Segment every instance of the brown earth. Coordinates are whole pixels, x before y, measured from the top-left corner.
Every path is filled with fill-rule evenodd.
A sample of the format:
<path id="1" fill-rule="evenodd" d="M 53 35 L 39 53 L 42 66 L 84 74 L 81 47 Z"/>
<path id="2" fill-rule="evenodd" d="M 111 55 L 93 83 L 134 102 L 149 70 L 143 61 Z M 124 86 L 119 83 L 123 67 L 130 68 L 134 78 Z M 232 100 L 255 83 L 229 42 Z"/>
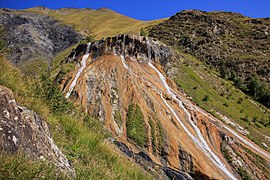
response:
<path id="1" fill-rule="evenodd" d="M 165 45 L 151 38 L 147 39 L 137 36 L 122 35 L 112 38 L 108 38 L 104 41 L 98 41 L 91 44 L 90 55 L 87 61 L 86 67 L 78 79 L 70 97 L 75 104 L 82 104 L 88 113 L 100 119 L 118 142 L 123 142 L 134 153 L 142 152 L 147 154 L 151 161 L 161 167 L 168 167 L 179 172 L 186 172 L 196 179 L 206 178 L 215 179 L 240 178 L 244 172 L 254 179 L 268 179 L 270 172 L 267 166 L 270 160 L 270 155 L 245 137 L 230 129 L 219 120 L 202 110 L 189 100 L 179 91 L 174 83 L 166 74 L 173 78 L 175 70 L 175 60 L 178 55 Z M 77 66 L 74 71 L 63 78 L 61 88 L 66 94 L 79 67 Z M 84 49 L 83 53 L 78 51 L 76 54 L 83 54 L 87 46 L 80 45 L 77 49 Z M 168 86 L 162 82 L 162 73 Z M 260 161 L 255 157 L 261 157 Z"/>

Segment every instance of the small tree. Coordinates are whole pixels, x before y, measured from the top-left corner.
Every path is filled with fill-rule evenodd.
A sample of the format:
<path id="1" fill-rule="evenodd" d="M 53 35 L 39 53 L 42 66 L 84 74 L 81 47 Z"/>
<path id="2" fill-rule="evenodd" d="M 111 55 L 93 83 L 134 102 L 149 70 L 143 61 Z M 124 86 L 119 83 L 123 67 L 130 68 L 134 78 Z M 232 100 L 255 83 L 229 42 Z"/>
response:
<path id="1" fill-rule="evenodd" d="M 203 99 L 203 101 L 208 101 L 209 99 L 209 95 L 206 95 Z"/>
<path id="2" fill-rule="evenodd" d="M 144 28 L 141 27 L 140 34 L 140 36 L 146 36 L 146 32 L 145 32 Z"/>

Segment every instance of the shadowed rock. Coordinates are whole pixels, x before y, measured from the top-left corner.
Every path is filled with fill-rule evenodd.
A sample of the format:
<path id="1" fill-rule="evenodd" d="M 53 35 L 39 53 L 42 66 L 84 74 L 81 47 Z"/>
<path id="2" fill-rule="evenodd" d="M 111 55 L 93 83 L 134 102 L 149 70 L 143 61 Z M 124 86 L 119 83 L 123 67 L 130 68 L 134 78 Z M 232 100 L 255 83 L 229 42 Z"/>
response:
<path id="1" fill-rule="evenodd" d="M 3 27 L 5 32 L 3 37 L 1 37 L 6 43 L 7 48 L 10 49 L 9 58 L 13 63 L 19 66 L 23 65 L 26 61 L 38 59 L 41 59 L 49 63 L 50 63 L 54 55 L 59 52 L 76 43 L 81 39 L 81 35 L 77 33 L 70 27 L 65 25 L 61 25 L 60 22 L 54 20 L 49 17 L 35 14 L 14 12 L 2 9 L 0 11 L 0 22 Z"/>

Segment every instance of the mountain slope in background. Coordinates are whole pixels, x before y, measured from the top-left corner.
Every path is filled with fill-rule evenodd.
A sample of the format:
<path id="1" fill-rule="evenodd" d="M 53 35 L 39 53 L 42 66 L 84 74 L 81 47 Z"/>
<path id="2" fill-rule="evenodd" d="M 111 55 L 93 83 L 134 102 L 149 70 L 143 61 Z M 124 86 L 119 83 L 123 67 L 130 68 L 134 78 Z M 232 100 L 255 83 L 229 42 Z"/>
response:
<path id="1" fill-rule="evenodd" d="M 267 167 L 270 157 L 269 153 L 256 145 L 238 132 L 192 103 L 177 87 L 169 77 L 175 77 L 177 73 L 179 57 L 172 49 L 154 39 L 143 37 L 127 35 L 121 35 L 114 37 L 78 46 L 74 52 L 70 55 L 71 61 L 76 59 L 80 64 L 76 69 L 60 79 L 62 90 L 66 98 L 71 98 L 75 104 L 81 104 L 89 114 L 100 119 L 115 137 L 118 143 L 125 143 L 124 153 L 141 154 L 144 159 L 151 163 L 147 168 L 158 166 L 166 173 L 166 168 L 171 168 L 186 178 L 191 178 L 186 173 L 197 179 L 203 178 L 228 178 L 232 179 L 247 175 L 254 179 L 267 179 L 270 173 Z M 255 160 L 256 155 L 262 158 Z"/>
<path id="2" fill-rule="evenodd" d="M 106 8 L 102 8 L 97 10 L 86 8 L 82 9 L 70 8 L 63 8 L 56 10 L 52 10 L 45 7 L 36 7 L 24 10 L 24 11 L 29 12 L 47 15 L 66 24 L 71 25 L 78 31 L 86 36 L 90 35 L 97 39 L 105 38 L 109 36 L 114 36 L 120 34 L 126 33 L 133 34 L 139 34 L 141 28 L 146 28 L 157 24 L 163 21 L 164 19 L 149 21 L 142 21 L 131 18 L 118 13 Z"/>
<path id="3" fill-rule="evenodd" d="M 154 27 L 150 31 L 150 36 L 158 39 L 186 53 L 193 55 L 199 59 L 219 69 L 222 77 L 227 78 L 234 81 L 236 85 L 242 90 L 247 93 L 266 106 L 270 107 L 270 92 L 269 88 L 270 82 L 270 35 L 270 19 L 268 18 L 255 19 L 244 16 L 240 14 L 225 12 L 206 12 L 195 10 L 189 10 L 178 13 L 162 23 Z"/>
<path id="4" fill-rule="evenodd" d="M 79 42 L 81 38 L 81 35 L 75 32 L 71 27 L 59 24 L 59 22 L 54 20 L 47 16 L 42 16 L 34 14 L 23 13 L 16 11 L 1 9 L 0 14 L 0 22 L 3 27 L 4 34 L 1 38 L 5 43 L 6 48 L 9 52 L 8 57 L 12 62 L 18 66 L 22 67 L 26 62 L 33 61 L 38 61 L 43 65 L 47 66 L 51 64 L 51 61 L 54 56 L 55 55 L 68 47 L 75 44 Z"/>

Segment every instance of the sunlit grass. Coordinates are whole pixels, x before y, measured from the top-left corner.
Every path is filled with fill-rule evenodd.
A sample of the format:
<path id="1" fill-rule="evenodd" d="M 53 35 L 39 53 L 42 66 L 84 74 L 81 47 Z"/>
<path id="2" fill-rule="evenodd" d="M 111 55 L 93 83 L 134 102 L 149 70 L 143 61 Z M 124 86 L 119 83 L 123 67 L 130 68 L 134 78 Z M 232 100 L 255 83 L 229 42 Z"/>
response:
<path id="1" fill-rule="evenodd" d="M 64 12 L 54 11 L 52 10 L 44 11 L 31 8 L 24 11 L 41 14 L 45 14 L 51 16 L 55 19 L 59 20 L 65 24 L 71 25 L 78 31 L 82 31 L 89 35 L 95 36 L 96 39 L 100 39 L 103 37 L 114 36 L 120 34 L 126 33 L 133 34 L 139 34 L 141 28 L 147 28 L 145 27 L 156 25 L 166 19 L 164 19 L 149 21 L 142 21 L 131 18 L 112 11 L 108 11 L 104 12 L 96 10 L 67 10 Z"/>
<path id="2" fill-rule="evenodd" d="M 25 76 L 17 69 L 12 66 L 2 55 L 0 58 L 0 84 L 9 88 L 14 92 L 15 99 L 22 105 L 37 112 L 45 120 L 50 124 L 50 129 L 55 142 L 71 162 L 76 170 L 77 175 L 76 179 L 152 179 L 151 176 L 140 167 L 129 160 L 116 149 L 115 146 L 106 140 L 110 135 L 99 121 L 92 118 L 87 115 L 78 107 L 63 106 L 60 104 L 57 108 L 57 102 L 53 107 L 50 103 L 56 102 L 52 99 L 46 99 L 46 93 L 42 90 L 37 92 L 35 86 L 37 85 L 36 81 Z M 49 179 L 57 179 L 59 177 L 53 167 L 47 166 L 34 161 L 33 162 L 27 159 L 21 161 L 19 156 L 13 156 L 1 155 L 0 164 L 0 179 L 28 179 L 33 177 Z M 59 94 L 54 90 L 48 95 L 53 98 L 59 98 Z M 42 83 L 38 83 L 42 88 Z M 59 107 L 61 111 L 57 111 Z"/>
<path id="3" fill-rule="evenodd" d="M 255 142 L 262 147 L 261 142 L 264 138 L 263 134 L 269 136 L 270 136 L 270 127 L 265 125 L 269 120 L 270 113 L 267 108 L 254 101 L 234 86 L 232 82 L 222 79 L 218 77 L 219 74 L 213 70 L 209 68 L 190 55 L 182 54 L 182 55 L 189 60 L 184 60 L 181 64 L 179 71 L 179 76 L 175 80 L 176 84 L 182 88 L 186 92 L 188 96 L 191 96 L 193 101 L 201 107 L 212 114 L 221 119 L 223 119 L 216 113 L 218 112 L 228 117 L 239 124 L 250 132 L 249 138 Z M 268 146 L 269 142 L 265 141 Z"/>

